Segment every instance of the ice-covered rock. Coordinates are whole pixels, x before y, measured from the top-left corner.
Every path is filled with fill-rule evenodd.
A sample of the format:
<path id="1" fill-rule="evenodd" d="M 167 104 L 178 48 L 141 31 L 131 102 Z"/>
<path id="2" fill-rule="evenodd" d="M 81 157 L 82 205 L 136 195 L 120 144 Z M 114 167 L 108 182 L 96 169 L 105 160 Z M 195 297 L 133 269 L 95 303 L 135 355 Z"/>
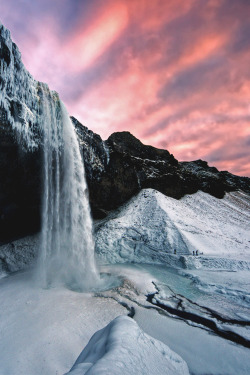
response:
<path id="1" fill-rule="evenodd" d="M 189 371 L 187 366 L 183 359 L 164 344 L 144 333 L 133 319 L 125 316 L 120 316 L 113 320 L 104 328 L 94 334 L 87 345 L 78 358 L 71 370 L 68 374 L 77 375 L 83 375 L 87 373 L 90 375 L 102 375 L 110 374 L 117 375 L 136 374 L 150 375 L 154 374 L 165 375 L 188 375 Z"/>
<path id="2" fill-rule="evenodd" d="M 38 125 L 40 114 L 40 103 L 39 91 L 40 83 L 34 79 L 31 75 L 25 68 L 22 62 L 20 52 L 18 48 L 11 38 L 9 30 L 8 30 L 0 23 L 0 81 L 1 88 L 0 93 L 0 114 L 1 124 L 10 127 L 16 131 L 15 135 L 18 139 L 18 143 L 22 143 L 23 148 L 34 149 L 39 147 L 40 139 L 39 131 L 41 130 Z"/>
<path id="3" fill-rule="evenodd" d="M 18 271 L 29 267 L 34 264 L 38 252 L 39 246 L 39 235 L 33 235 L 8 243 L 4 245 L 0 246 L 0 278 L 6 274 L 6 273 Z"/>
<path id="4" fill-rule="evenodd" d="M 203 192 L 199 192 L 193 195 L 187 195 L 180 200 L 176 200 L 151 189 L 147 189 L 142 191 L 120 209 L 114 212 L 107 218 L 99 222 L 96 228 L 96 250 L 102 260 L 110 263 L 127 262 L 143 262 L 164 263 L 181 266 L 185 268 L 199 268 L 210 261 L 204 256 L 208 255 L 216 257 L 223 255 L 249 255 L 250 247 L 249 220 L 250 216 L 250 199 L 248 195 L 240 192 L 229 193 L 221 200 Z M 197 252 L 199 256 L 193 256 L 193 252 Z M 243 267 L 248 269 L 247 264 Z M 217 263 L 221 263 L 218 259 Z"/>

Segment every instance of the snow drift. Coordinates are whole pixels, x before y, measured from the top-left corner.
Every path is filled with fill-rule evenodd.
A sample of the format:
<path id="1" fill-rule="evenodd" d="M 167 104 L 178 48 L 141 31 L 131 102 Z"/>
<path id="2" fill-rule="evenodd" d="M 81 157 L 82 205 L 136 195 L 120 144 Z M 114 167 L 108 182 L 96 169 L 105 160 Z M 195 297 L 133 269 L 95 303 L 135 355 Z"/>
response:
<path id="1" fill-rule="evenodd" d="M 128 317 L 124 316 L 120 316 L 113 320 L 104 328 L 94 334 L 68 374 L 76 375 L 93 374 L 97 375 L 106 374 L 120 375 L 131 374 L 142 374 L 147 375 L 152 374 L 185 375 L 189 374 L 188 367 L 184 361 L 166 345 L 144 333 L 139 327 L 135 321 Z"/>

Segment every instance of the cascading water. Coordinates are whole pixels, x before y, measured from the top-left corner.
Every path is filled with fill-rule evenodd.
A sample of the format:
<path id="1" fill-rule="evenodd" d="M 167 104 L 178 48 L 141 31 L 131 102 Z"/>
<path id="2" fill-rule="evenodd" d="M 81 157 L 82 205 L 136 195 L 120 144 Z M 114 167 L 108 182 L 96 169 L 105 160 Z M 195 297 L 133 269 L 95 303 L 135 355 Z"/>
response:
<path id="1" fill-rule="evenodd" d="M 64 105 L 59 99 L 58 95 L 49 91 L 46 85 L 41 85 L 41 109 L 43 113 L 44 147 L 44 189 L 42 219 L 41 250 L 38 264 L 39 274 L 43 287 L 62 284 L 77 290 L 90 290 L 100 283 L 94 257 L 94 242 L 92 234 L 92 222 L 90 213 L 86 183 L 84 173 L 84 168 L 74 127 Z"/>

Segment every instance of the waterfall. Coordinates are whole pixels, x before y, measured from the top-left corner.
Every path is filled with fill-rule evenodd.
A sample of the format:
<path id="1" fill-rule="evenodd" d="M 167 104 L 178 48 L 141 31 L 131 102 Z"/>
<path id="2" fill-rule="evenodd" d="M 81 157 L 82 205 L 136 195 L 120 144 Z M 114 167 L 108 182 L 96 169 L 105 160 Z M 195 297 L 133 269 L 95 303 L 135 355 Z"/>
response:
<path id="1" fill-rule="evenodd" d="M 98 284 L 99 279 L 94 256 L 94 242 L 92 232 L 92 223 L 89 206 L 87 186 L 85 178 L 84 166 L 82 161 L 78 142 L 74 127 L 64 105 L 55 92 L 51 93 L 46 85 L 41 84 L 41 96 L 42 126 L 44 134 L 44 186 L 42 216 L 41 249 L 38 264 L 39 278 L 44 288 L 53 285 L 64 285 L 77 290 L 91 290 Z"/>

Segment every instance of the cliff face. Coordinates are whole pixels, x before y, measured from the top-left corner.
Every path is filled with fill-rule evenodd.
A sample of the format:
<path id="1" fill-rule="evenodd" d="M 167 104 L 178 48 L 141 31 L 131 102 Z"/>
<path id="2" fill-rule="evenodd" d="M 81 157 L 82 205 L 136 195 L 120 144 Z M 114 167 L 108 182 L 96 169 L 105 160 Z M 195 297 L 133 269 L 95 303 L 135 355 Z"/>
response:
<path id="1" fill-rule="evenodd" d="M 44 103 L 51 103 L 55 107 L 59 100 L 57 93 L 50 91 L 47 85 L 34 80 L 24 66 L 21 60 L 21 55 L 16 45 L 12 42 L 9 31 L 0 24 L 0 243 L 38 231 L 40 227 L 40 217 L 42 190 L 43 152 L 43 131 L 47 116 L 46 109 Z"/>
<path id="2" fill-rule="evenodd" d="M 0 24 L 0 241 L 3 241 L 36 231 L 39 228 L 41 192 L 41 168 L 42 162 L 40 148 L 40 136 L 37 125 L 39 116 L 38 89 L 38 84 L 26 70 L 22 63 L 20 53 L 16 45 L 12 42 L 9 31 Z"/>
<path id="3" fill-rule="evenodd" d="M 12 42 L 9 31 L 0 24 L 0 243 L 38 231 L 40 227 L 40 219 L 42 188 L 43 162 L 43 131 L 48 115 L 42 101 L 55 108 L 59 99 L 57 94 L 49 90 L 48 86 L 34 80 L 23 65 L 20 53 L 16 45 Z M 201 190 L 219 198 L 223 198 L 225 191 L 242 190 L 250 194 L 250 179 L 238 177 L 226 172 L 220 172 L 215 168 L 209 167 L 206 162 L 200 160 L 192 162 L 179 163 L 167 150 L 161 150 L 150 146 L 146 146 L 128 132 L 113 133 L 105 142 L 99 136 L 80 124 L 76 119 L 72 118 L 78 137 L 84 161 L 92 211 L 94 218 L 101 218 L 106 216 L 107 212 L 118 207 L 144 188 L 153 188 L 168 196 L 179 199 L 186 194 L 191 194 Z"/>

